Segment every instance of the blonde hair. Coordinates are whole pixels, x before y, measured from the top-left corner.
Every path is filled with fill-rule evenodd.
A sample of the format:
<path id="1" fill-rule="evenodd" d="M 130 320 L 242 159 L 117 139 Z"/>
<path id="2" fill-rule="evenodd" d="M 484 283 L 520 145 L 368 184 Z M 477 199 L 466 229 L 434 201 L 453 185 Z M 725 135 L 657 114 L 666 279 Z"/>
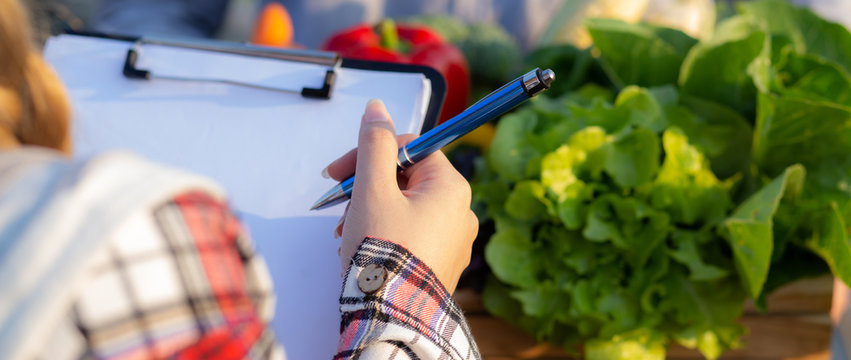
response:
<path id="1" fill-rule="evenodd" d="M 0 147 L 14 147 L 20 145 L 34 145 L 56 149 L 70 154 L 71 146 L 69 136 L 70 108 L 63 86 L 53 71 L 42 58 L 34 45 L 32 31 L 28 15 L 19 0 L 0 0 Z"/>

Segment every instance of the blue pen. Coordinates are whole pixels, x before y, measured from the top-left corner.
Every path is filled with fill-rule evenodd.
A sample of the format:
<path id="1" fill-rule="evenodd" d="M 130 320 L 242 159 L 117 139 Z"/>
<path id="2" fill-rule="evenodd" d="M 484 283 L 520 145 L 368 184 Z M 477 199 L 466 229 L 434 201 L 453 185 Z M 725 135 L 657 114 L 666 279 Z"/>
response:
<path id="1" fill-rule="evenodd" d="M 403 170 L 443 147 L 487 122 L 499 116 L 523 102 L 549 88 L 555 76 L 552 70 L 541 70 L 537 68 L 508 83 L 477 102 L 459 114 L 415 139 L 399 149 L 397 163 L 399 171 Z M 351 198 L 355 175 L 353 175 L 331 189 L 316 202 L 311 210 L 326 208 L 343 202 Z"/>

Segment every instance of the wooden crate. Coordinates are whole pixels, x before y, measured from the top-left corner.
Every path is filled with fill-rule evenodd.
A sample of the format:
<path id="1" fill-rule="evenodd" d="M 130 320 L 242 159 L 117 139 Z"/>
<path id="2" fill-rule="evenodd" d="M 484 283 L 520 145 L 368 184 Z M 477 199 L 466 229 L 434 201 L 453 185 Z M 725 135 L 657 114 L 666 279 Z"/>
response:
<path id="1" fill-rule="evenodd" d="M 829 316 L 833 283 L 832 277 L 826 276 L 818 278 L 798 281 L 778 290 L 768 298 L 768 309 L 766 313 L 759 313 L 752 304 L 746 305 L 745 314 L 741 321 L 750 331 L 743 339 L 745 347 L 726 352 L 721 359 L 774 359 L 829 360 L 830 321 Z M 572 359 L 564 351 L 552 345 L 536 343 L 531 337 L 500 320 L 489 315 L 482 305 L 479 295 L 469 290 L 461 290 L 456 293 L 455 298 L 465 313 L 484 358 L 491 360 L 528 359 Z M 668 352 L 667 359 L 695 360 L 703 358 L 698 352 L 675 345 Z"/>

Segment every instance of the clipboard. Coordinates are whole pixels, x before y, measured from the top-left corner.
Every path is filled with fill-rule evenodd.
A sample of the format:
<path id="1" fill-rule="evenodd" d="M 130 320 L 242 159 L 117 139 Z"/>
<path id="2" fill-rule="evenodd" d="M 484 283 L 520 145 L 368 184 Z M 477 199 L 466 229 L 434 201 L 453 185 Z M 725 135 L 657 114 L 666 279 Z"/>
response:
<path id="1" fill-rule="evenodd" d="M 367 70 L 406 73 L 422 73 L 431 83 L 431 93 L 426 115 L 421 132 L 425 132 L 436 126 L 440 111 L 444 102 L 447 89 L 446 81 L 438 71 L 427 66 L 343 58 L 332 52 L 312 50 L 274 48 L 249 44 L 203 39 L 185 39 L 165 37 L 136 37 L 102 33 L 100 32 L 67 30 L 66 35 L 81 36 L 130 42 L 134 45 L 129 47 L 122 71 L 126 78 L 149 79 L 153 77 L 150 71 L 136 67 L 139 54 L 139 47 L 148 44 L 172 46 L 215 52 L 222 52 L 247 56 L 276 58 L 284 61 L 309 62 L 325 65 L 330 68 L 326 73 L 321 87 L 316 88 L 302 87 L 301 96 L 330 100 L 335 82 L 335 74 L 333 68 L 338 67 Z M 181 79 L 185 81 L 194 81 L 206 79 Z M 251 84 L 232 83 L 232 85 L 243 86 Z M 271 91 L 280 90 L 266 88 Z"/>
<path id="2" fill-rule="evenodd" d="M 435 126 L 446 91 L 446 82 L 438 72 L 428 67 L 336 58 L 336 54 L 311 54 L 332 61 L 318 62 L 279 59 L 279 55 L 305 56 L 308 52 L 270 49 L 250 45 L 203 41 L 146 39 L 77 32 L 48 39 L 44 55 L 66 85 L 74 111 L 72 130 L 76 159 L 115 149 L 128 150 L 163 164 L 181 168 L 213 178 L 227 189 L 233 207 L 252 235 L 258 250 L 268 265 L 278 298 L 272 327 L 290 359 L 333 357 L 339 338 L 339 296 L 342 282 L 336 240 L 331 235 L 344 206 L 309 212 L 311 204 L 336 182 L 319 177 L 323 167 L 356 145 L 361 114 L 368 99 L 383 98 L 400 133 L 426 131 Z M 211 76 L 194 82 L 199 74 Z"/>

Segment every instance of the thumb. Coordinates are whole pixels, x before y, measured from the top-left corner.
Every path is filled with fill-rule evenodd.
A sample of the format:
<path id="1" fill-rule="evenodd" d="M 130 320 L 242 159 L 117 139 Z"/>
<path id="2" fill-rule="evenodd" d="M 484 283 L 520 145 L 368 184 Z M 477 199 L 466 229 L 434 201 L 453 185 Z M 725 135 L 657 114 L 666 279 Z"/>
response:
<path id="1" fill-rule="evenodd" d="M 377 99 L 373 99 L 368 103 L 363 117 L 359 135 L 356 168 L 356 174 L 353 192 L 353 201 L 360 197 L 367 198 L 380 197 L 391 189 L 398 191 L 397 178 L 397 166 L 396 162 L 398 150 L 398 146 L 394 126 L 383 102 Z"/>

